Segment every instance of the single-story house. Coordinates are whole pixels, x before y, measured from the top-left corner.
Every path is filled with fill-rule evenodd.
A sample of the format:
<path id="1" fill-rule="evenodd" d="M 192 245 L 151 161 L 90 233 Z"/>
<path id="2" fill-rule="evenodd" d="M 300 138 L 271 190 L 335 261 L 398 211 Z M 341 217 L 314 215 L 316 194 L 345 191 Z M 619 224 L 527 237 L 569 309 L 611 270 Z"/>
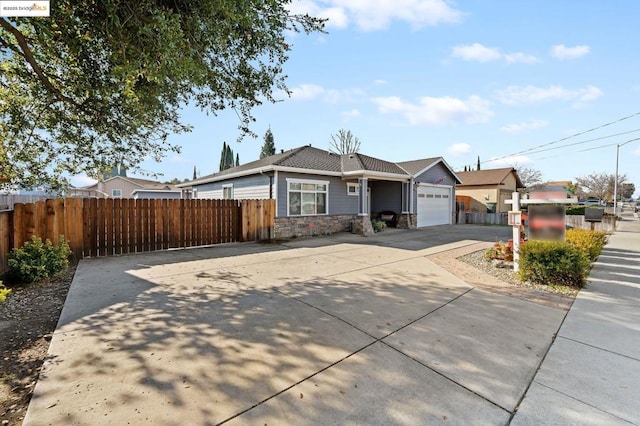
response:
<path id="1" fill-rule="evenodd" d="M 372 233 L 371 217 L 377 217 L 381 214 L 395 216 L 394 222 L 398 227 L 407 228 L 453 223 L 455 202 L 455 184 L 462 182 L 442 158 L 435 158 L 395 163 L 357 153 L 342 155 L 308 146 L 303 146 L 188 182 L 176 185 L 194 198 L 227 199 L 276 199 L 276 238 L 283 238 L 324 234 L 349 230 L 367 235 Z"/>
<path id="2" fill-rule="evenodd" d="M 107 179 L 103 182 L 99 182 L 79 189 L 85 193 L 97 193 L 99 197 L 112 198 L 125 198 L 148 199 L 152 198 L 173 199 L 180 199 L 182 195 L 182 191 L 171 184 L 161 183 L 156 181 L 116 175 Z"/>
<path id="3" fill-rule="evenodd" d="M 504 201 L 512 198 L 512 193 L 524 188 L 515 168 L 500 168 L 498 169 L 492 169 L 462 172 L 458 172 L 458 176 L 463 182 L 456 187 L 456 194 L 459 198 L 466 197 L 470 197 L 470 201 L 471 210 L 483 213 L 497 213 L 508 212 L 510 208 Z"/>

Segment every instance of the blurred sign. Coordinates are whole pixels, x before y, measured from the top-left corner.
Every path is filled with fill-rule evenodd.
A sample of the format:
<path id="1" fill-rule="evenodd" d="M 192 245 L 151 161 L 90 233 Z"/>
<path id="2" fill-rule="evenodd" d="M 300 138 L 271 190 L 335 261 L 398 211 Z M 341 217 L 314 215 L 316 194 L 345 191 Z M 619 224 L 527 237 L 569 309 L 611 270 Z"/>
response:
<path id="1" fill-rule="evenodd" d="M 529 239 L 532 240 L 564 241 L 565 235 L 565 206 L 554 206 L 532 205 L 528 207 Z"/>
<path id="2" fill-rule="evenodd" d="M 586 208 L 585 211 L 585 221 L 588 222 L 602 222 L 604 213 L 604 208 Z"/>

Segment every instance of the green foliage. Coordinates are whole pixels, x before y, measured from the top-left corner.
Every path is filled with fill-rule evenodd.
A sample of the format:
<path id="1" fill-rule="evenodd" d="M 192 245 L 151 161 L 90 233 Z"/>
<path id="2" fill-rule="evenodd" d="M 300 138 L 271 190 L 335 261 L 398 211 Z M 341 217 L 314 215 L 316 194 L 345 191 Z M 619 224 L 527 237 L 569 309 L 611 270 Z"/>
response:
<path id="1" fill-rule="evenodd" d="M 595 231 L 580 229 L 571 229 L 566 231 L 565 238 L 566 243 L 580 250 L 588 257 L 591 262 L 595 261 L 600 254 L 607 241 L 607 234 L 602 231 Z"/>
<path id="2" fill-rule="evenodd" d="M 280 93 L 287 92 L 283 67 L 292 48 L 288 33 L 323 31 L 324 20 L 291 12 L 290 0 L 196 1 L 130 0 L 103 0 L 82 3 L 75 0 L 56 0 L 51 6 L 51 16 L 47 18 L 0 18 L 0 145 L 3 149 L 0 164 L 0 175 L 9 177 L 16 186 L 31 187 L 46 183 L 59 187 L 68 186 L 64 176 L 84 173 L 94 177 L 114 164 L 122 164 L 131 170 L 148 157 L 159 160 L 169 151 L 179 151 L 179 146 L 168 142 L 168 135 L 189 131 L 190 127 L 181 122 L 181 109 L 186 105 L 193 105 L 213 115 L 224 110 L 236 111 L 239 121 L 239 140 L 247 135 L 255 136 L 248 126 L 254 121 L 251 110 L 266 101 L 276 102 Z"/>
<path id="3" fill-rule="evenodd" d="M 519 273 L 520 279 L 536 283 L 549 285 L 553 284 L 575 286 L 581 287 L 584 283 L 590 263 L 588 257 L 579 249 L 563 242 L 547 241 L 530 241 L 520 247 L 519 254 Z"/>
<path id="4" fill-rule="evenodd" d="M 385 229 L 386 227 L 386 222 L 382 220 L 378 219 L 373 219 L 371 222 L 374 232 L 379 232 Z"/>
<path id="5" fill-rule="evenodd" d="M 234 156 L 233 151 L 230 146 L 224 142 L 223 147 L 221 153 L 220 161 L 219 170 L 220 171 L 226 170 L 234 167 Z M 236 157 L 237 165 L 239 165 L 239 157 Z"/>
<path id="6" fill-rule="evenodd" d="M 586 206 L 571 206 L 566 208 L 566 215 L 585 215 L 585 212 Z"/>
<path id="7" fill-rule="evenodd" d="M 11 292 L 13 290 L 5 288 L 1 280 L 0 283 L 0 302 L 3 302 Z"/>
<path id="8" fill-rule="evenodd" d="M 68 259 L 71 253 L 70 247 L 62 235 L 54 246 L 48 238 L 44 244 L 39 237 L 34 237 L 29 241 L 25 242 L 23 246 L 12 250 L 8 257 L 9 275 L 25 283 L 32 283 L 54 275 L 66 269 L 69 263 Z"/>
<path id="9" fill-rule="evenodd" d="M 266 131 L 264 138 L 264 143 L 261 149 L 259 158 L 262 159 L 270 156 L 275 154 L 276 150 L 273 134 L 270 128 Z"/>

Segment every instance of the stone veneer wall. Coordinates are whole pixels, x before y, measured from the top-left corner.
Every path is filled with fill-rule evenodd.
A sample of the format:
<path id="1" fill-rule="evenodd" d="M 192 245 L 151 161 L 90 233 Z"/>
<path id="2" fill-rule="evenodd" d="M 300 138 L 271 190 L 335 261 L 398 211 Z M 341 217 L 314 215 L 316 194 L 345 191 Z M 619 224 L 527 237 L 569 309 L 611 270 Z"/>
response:
<path id="1" fill-rule="evenodd" d="M 397 228 L 404 229 L 415 229 L 417 226 L 417 216 L 414 214 L 400 214 L 398 217 Z"/>
<path id="2" fill-rule="evenodd" d="M 321 235 L 327 235 L 339 232 L 348 232 L 352 230 L 353 223 L 356 215 L 330 215 L 326 216 L 311 216 L 289 217 L 281 217 L 275 219 L 275 239 L 288 239 L 298 237 L 305 237 Z"/>
<path id="3" fill-rule="evenodd" d="M 374 230 L 369 216 L 365 215 L 366 216 L 356 216 L 353 221 L 353 227 L 352 231 L 353 233 L 365 236 L 370 236 L 374 234 Z"/>

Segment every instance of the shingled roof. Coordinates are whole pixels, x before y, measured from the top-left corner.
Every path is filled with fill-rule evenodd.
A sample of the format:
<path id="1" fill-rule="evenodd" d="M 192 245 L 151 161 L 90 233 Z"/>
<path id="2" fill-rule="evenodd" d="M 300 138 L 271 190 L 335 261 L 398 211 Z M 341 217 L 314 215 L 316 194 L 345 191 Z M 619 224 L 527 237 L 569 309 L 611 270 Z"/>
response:
<path id="1" fill-rule="evenodd" d="M 232 177 L 251 174 L 271 169 L 282 168 L 299 169 L 313 171 L 320 171 L 338 175 L 351 172 L 365 172 L 393 174 L 403 177 L 408 177 L 406 172 L 396 164 L 383 160 L 357 153 L 344 155 L 337 154 L 309 146 L 303 146 L 235 167 L 214 174 L 208 175 L 177 186 L 181 187 L 221 180 Z"/>
<path id="2" fill-rule="evenodd" d="M 516 178 L 516 188 L 524 188 L 515 168 L 500 168 L 498 169 L 491 169 L 474 171 L 460 172 L 457 173 L 463 182 L 461 186 L 497 185 L 502 184 L 509 174 L 514 173 Z"/>

